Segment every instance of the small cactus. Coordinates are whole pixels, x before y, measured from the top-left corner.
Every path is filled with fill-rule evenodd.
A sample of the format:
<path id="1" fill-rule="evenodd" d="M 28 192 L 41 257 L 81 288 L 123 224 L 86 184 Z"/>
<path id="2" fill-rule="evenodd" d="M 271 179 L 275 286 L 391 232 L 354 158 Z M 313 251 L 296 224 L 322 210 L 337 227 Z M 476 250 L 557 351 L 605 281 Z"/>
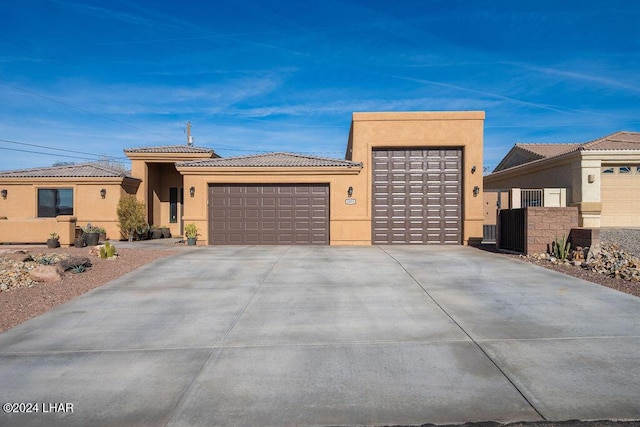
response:
<path id="1" fill-rule="evenodd" d="M 108 242 L 106 242 L 104 246 L 100 248 L 100 258 L 105 259 L 111 258 L 115 256 L 116 254 L 116 250 L 115 246 Z"/>

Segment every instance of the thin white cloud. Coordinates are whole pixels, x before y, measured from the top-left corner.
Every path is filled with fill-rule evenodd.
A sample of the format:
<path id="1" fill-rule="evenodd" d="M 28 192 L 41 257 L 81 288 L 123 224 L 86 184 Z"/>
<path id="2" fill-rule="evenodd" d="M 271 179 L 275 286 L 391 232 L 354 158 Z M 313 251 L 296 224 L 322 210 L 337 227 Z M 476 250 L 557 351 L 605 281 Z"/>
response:
<path id="1" fill-rule="evenodd" d="M 504 100 L 512 103 L 540 109 L 552 111 L 565 114 L 568 110 L 560 107 L 539 103 L 525 101 L 497 93 L 468 88 L 448 83 L 416 78 L 404 76 L 391 76 L 396 78 L 411 81 L 422 84 L 443 87 L 465 92 L 486 96 L 492 98 Z"/>
<path id="2" fill-rule="evenodd" d="M 509 62 L 504 62 L 507 64 L 538 73 L 543 73 L 548 75 L 559 76 L 575 80 L 593 83 L 609 88 L 624 89 L 640 95 L 640 88 L 637 83 L 633 84 L 617 79 L 606 77 L 602 75 L 595 75 L 589 74 L 557 68 L 543 67 L 525 63 Z M 634 75 L 637 80 L 637 75 L 634 70 Z"/>
<path id="3" fill-rule="evenodd" d="M 111 9 L 72 2 L 57 0 L 53 0 L 54 3 L 95 17 L 104 18 L 109 18 L 117 21 L 135 25 L 136 26 L 145 26 L 151 28 L 156 28 L 163 23 L 145 18 L 145 17 Z"/>

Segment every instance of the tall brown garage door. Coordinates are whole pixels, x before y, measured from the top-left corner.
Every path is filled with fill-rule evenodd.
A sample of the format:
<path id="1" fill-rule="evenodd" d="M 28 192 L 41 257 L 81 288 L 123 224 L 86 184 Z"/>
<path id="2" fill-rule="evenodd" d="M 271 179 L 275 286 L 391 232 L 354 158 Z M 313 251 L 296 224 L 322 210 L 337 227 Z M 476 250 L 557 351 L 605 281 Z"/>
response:
<path id="1" fill-rule="evenodd" d="M 209 240 L 211 244 L 329 244 L 329 186 L 325 184 L 280 184 L 274 185 L 251 184 L 247 185 L 209 185 Z"/>
<path id="2" fill-rule="evenodd" d="M 461 220 L 462 212 L 462 177 L 461 173 L 462 153 L 460 149 L 386 149 L 373 151 L 373 244 L 460 244 L 462 232 Z"/>

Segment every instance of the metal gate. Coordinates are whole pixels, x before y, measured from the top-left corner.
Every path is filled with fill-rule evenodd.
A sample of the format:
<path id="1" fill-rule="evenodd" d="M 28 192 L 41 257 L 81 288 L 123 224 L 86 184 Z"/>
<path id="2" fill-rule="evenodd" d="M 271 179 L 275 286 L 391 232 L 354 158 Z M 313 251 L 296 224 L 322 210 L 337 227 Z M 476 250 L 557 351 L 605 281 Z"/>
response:
<path id="1" fill-rule="evenodd" d="M 524 253 L 525 251 L 525 208 L 518 209 L 512 209 L 500 210 L 498 214 L 499 224 L 499 240 L 498 244 L 500 249 L 504 249 Z"/>

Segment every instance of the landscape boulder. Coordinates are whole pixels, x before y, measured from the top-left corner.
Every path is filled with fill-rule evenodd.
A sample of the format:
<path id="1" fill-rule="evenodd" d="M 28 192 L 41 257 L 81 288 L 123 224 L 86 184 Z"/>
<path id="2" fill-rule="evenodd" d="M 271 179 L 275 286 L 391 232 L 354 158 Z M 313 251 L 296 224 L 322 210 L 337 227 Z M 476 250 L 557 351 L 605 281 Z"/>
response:
<path id="1" fill-rule="evenodd" d="M 63 272 L 69 270 L 78 265 L 82 265 L 89 268 L 92 264 L 88 257 L 79 257 L 75 256 L 59 261 L 57 264 L 58 272 Z"/>
<path id="2" fill-rule="evenodd" d="M 31 279 L 38 282 L 51 283 L 55 283 L 61 281 L 61 276 L 58 272 L 55 266 L 47 265 L 39 265 L 30 271 L 29 275 Z"/>

